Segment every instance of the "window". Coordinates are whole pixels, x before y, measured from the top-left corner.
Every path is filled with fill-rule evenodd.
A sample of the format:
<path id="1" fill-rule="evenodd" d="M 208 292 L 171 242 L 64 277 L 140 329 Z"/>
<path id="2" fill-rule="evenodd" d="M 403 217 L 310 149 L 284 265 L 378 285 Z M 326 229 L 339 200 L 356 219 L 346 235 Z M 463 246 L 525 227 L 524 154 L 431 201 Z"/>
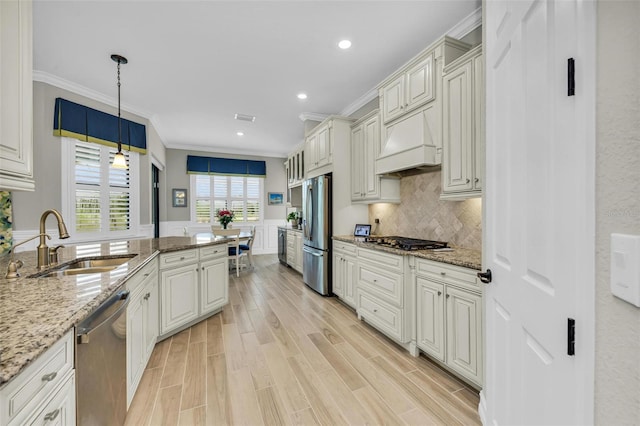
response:
<path id="1" fill-rule="evenodd" d="M 98 144 L 84 142 L 69 138 L 63 138 L 63 172 L 63 188 L 68 188 L 63 193 L 63 211 L 73 240 L 92 240 L 136 235 L 138 226 L 138 203 L 137 198 L 138 189 L 136 173 L 130 173 L 129 169 L 116 169 L 109 167 L 117 149 Z M 123 151 L 130 169 L 138 170 L 138 153 Z"/>
<path id="2" fill-rule="evenodd" d="M 235 216 L 234 222 L 258 222 L 262 220 L 261 204 L 263 185 L 263 178 L 252 177 L 192 175 L 191 182 L 191 192 L 192 220 L 198 223 L 217 223 L 216 215 L 217 209 L 228 209 L 234 212 Z"/>

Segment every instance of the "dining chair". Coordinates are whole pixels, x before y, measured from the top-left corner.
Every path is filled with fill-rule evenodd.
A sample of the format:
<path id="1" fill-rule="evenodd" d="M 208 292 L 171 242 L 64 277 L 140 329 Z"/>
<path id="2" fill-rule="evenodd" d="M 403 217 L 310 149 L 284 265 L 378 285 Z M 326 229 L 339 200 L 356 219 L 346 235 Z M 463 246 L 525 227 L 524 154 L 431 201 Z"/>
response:
<path id="1" fill-rule="evenodd" d="M 247 256 L 247 253 L 243 252 L 240 247 L 239 241 L 240 229 L 214 229 L 213 232 L 215 236 L 223 236 L 229 239 L 228 255 L 229 259 L 235 261 L 236 273 L 237 277 L 239 277 L 240 266 L 240 262 L 242 258 Z"/>
<path id="2" fill-rule="evenodd" d="M 247 242 L 246 244 L 241 244 L 239 245 L 240 249 L 247 253 L 248 257 L 249 266 L 253 269 L 252 248 L 255 238 L 255 231 L 256 227 L 257 226 L 253 225 L 250 228 L 250 237 Z"/>

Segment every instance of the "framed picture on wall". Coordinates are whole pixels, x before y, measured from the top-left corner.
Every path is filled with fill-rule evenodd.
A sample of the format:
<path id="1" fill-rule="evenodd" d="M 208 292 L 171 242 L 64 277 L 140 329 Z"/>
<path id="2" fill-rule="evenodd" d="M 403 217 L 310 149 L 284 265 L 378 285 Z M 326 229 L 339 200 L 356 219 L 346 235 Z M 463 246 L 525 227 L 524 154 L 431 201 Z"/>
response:
<path id="1" fill-rule="evenodd" d="M 268 195 L 268 205 L 282 205 L 284 202 L 284 196 L 282 192 L 269 192 Z"/>
<path id="2" fill-rule="evenodd" d="M 172 193 L 173 207 L 187 207 L 187 189 L 172 189 Z"/>

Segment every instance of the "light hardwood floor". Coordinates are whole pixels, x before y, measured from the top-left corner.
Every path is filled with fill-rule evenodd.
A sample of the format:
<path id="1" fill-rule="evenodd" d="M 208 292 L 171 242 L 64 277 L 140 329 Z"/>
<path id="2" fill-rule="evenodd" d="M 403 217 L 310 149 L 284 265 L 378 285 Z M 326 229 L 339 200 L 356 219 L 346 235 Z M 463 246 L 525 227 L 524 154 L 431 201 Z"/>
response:
<path id="1" fill-rule="evenodd" d="M 275 255 L 254 256 L 255 270 L 242 272 L 240 276 L 230 275 L 230 302 L 223 311 L 156 345 L 126 419 L 127 425 L 246 425 L 311 424 L 334 425 L 351 424 L 468 425 L 481 424 L 477 413 L 478 393 L 422 356 L 415 358 L 363 322 L 357 320 L 355 313 L 335 299 L 319 296 L 304 285 L 300 274 L 279 264 Z"/>

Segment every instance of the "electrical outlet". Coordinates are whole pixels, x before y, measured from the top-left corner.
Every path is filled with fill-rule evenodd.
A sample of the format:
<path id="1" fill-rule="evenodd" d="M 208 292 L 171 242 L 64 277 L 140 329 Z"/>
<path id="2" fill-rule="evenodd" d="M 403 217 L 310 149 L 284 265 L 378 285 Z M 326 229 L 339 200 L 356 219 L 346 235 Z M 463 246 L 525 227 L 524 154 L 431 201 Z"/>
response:
<path id="1" fill-rule="evenodd" d="M 381 221 L 377 218 L 375 218 L 374 223 L 379 224 L 380 222 Z"/>

